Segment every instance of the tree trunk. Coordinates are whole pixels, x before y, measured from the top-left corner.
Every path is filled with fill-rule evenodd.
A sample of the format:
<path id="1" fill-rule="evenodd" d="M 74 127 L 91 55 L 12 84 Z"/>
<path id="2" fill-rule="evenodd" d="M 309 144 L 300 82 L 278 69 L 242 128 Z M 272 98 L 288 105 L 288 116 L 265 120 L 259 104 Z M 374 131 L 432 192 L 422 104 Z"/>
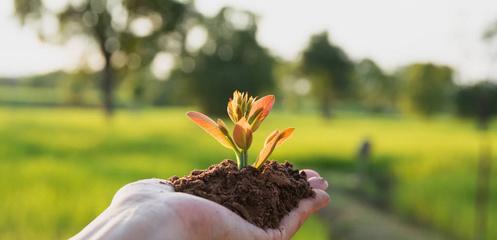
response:
<path id="1" fill-rule="evenodd" d="M 481 134 L 480 151 L 480 158 L 478 162 L 475 205 L 475 240 L 485 240 L 486 238 L 488 219 L 488 209 L 490 190 L 491 164 L 491 145 L 489 140 L 487 136 L 486 137 L 487 132 L 483 129 Z"/>
<path id="2" fill-rule="evenodd" d="M 114 73 L 111 65 L 110 60 L 111 54 L 103 50 L 103 54 L 105 59 L 105 65 L 102 74 L 101 84 L 102 90 L 103 109 L 107 117 L 112 117 L 114 108 L 113 95 L 113 90 L 115 79 Z"/>
<path id="3" fill-rule="evenodd" d="M 103 109 L 107 118 L 113 117 L 112 116 L 114 108 L 113 101 L 113 90 L 115 83 L 115 75 L 111 65 L 111 52 L 106 48 L 105 44 L 108 39 L 110 33 L 112 33 L 111 22 L 111 17 L 107 11 L 102 12 L 98 17 L 98 24 L 93 28 L 95 37 L 99 45 L 102 54 L 104 58 L 105 62 L 104 68 L 101 74 L 101 85 Z"/>

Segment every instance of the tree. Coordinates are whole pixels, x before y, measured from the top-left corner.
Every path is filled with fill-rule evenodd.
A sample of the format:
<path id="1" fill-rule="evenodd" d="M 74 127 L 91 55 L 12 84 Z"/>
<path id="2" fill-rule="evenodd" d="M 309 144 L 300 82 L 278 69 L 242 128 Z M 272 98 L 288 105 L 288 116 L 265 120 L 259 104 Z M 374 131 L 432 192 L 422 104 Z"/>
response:
<path id="1" fill-rule="evenodd" d="M 456 96 L 456 104 L 457 112 L 460 116 L 464 117 L 468 117 L 477 119 L 479 124 L 480 128 L 486 129 L 490 120 L 493 116 L 497 115 L 497 84 L 493 83 L 489 81 L 481 82 L 480 83 L 468 86 L 463 86 L 458 89 Z"/>
<path id="2" fill-rule="evenodd" d="M 312 104 L 312 98 L 309 100 L 309 96 L 311 88 L 311 82 L 305 78 L 300 70 L 299 62 L 293 61 L 286 61 L 282 59 L 277 59 L 275 69 L 276 82 L 278 91 L 277 93 L 280 98 L 280 105 L 289 110 L 295 112 L 299 112 L 304 109 L 306 104 L 309 102 Z"/>
<path id="3" fill-rule="evenodd" d="M 249 12 L 236 10 L 229 8 L 223 8 L 215 17 L 205 20 L 205 27 L 209 37 L 200 51 L 191 53 L 183 57 L 180 66 L 187 80 L 192 99 L 206 112 L 219 115 L 226 112 L 225 104 L 234 90 L 247 91 L 252 95 L 261 95 L 274 87 L 273 67 L 274 61 L 266 49 L 260 46 L 256 39 L 257 28 L 254 15 Z M 187 67 L 185 71 L 184 64 L 194 65 L 193 69 Z"/>
<path id="4" fill-rule="evenodd" d="M 396 78 L 385 73 L 383 71 L 373 60 L 368 59 L 364 59 L 357 64 L 355 70 L 358 83 L 360 97 L 364 105 L 369 109 L 375 111 L 380 111 L 391 110 L 395 108 L 399 91 L 399 85 Z"/>
<path id="5" fill-rule="evenodd" d="M 497 115 L 497 84 L 488 81 L 473 85 L 460 87 L 456 96 L 456 104 L 459 116 L 473 118 L 477 120 L 481 135 L 480 146 L 480 155 L 478 163 L 475 199 L 476 214 L 475 217 L 475 239 L 486 239 L 488 215 L 488 207 L 490 195 L 490 189 L 492 162 L 491 153 L 491 141 L 488 136 L 488 125 L 492 118 Z"/>
<path id="6" fill-rule="evenodd" d="M 196 15 L 189 1 L 184 3 L 172 0 L 95 0 L 65 1 L 63 5 L 55 7 L 42 0 L 15 0 L 15 11 L 21 23 L 26 25 L 37 31 L 41 39 L 58 43 L 64 43 L 74 38 L 86 39 L 100 54 L 103 59 L 103 67 L 101 71 L 101 87 L 104 110 L 110 116 L 113 110 L 113 90 L 116 84 L 117 75 L 121 72 L 128 70 L 136 70 L 150 65 L 158 51 L 181 51 L 181 45 L 188 23 L 187 19 Z M 46 22 L 54 24 L 49 26 L 57 31 L 46 31 Z M 170 34 L 174 32 L 179 34 Z"/>
<path id="7" fill-rule="evenodd" d="M 401 77 L 405 84 L 408 103 L 411 109 L 425 116 L 431 116 L 436 113 L 446 110 L 449 110 L 455 87 L 453 80 L 453 71 L 450 67 L 446 66 L 435 65 L 430 63 L 416 63 L 408 66 L 402 70 Z"/>
<path id="8" fill-rule="evenodd" d="M 322 114 L 325 118 L 329 118 L 331 115 L 331 107 L 333 100 L 340 98 L 346 97 L 351 88 L 351 75 L 353 68 L 353 64 L 342 50 L 337 46 L 331 44 L 328 38 L 328 34 L 324 32 L 311 37 L 310 43 L 304 52 L 303 51 L 301 66 L 303 71 L 313 83 L 313 90 L 320 104 Z"/>

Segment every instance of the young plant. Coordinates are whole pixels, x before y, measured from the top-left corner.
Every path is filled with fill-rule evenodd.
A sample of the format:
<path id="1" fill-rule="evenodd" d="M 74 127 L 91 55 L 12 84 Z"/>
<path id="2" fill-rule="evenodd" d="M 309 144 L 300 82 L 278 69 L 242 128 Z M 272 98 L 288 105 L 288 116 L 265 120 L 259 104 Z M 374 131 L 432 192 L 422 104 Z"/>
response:
<path id="1" fill-rule="evenodd" d="M 233 137 L 232 137 L 228 128 L 221 119 L 213 120 L 207 116 L 199 112 L 188 112 L 187 116 L 191 118 L 196 124 L 213 137 L 225 147 L 234 151 L 236 156 L 238 167 L 242 168 L 247 166 L 248 156 L 248 150 L 251 145 L 254 132 L 257 130 L 263 121 L 269 114 L 275 101 L 275 97 L 271 94 L 258 99 L 247 94 L 235 91 L 232 98 L 228 100 L 227 110 L 229 118 L 234 122 Z M 294 128 L 288 128 L 281 131 L 277 130 L 273 131 L 266 139 L 263 147 L 252 167 L 258 168 L 267 160 L 276 147 L 280 145 L 293 134 Z"/>

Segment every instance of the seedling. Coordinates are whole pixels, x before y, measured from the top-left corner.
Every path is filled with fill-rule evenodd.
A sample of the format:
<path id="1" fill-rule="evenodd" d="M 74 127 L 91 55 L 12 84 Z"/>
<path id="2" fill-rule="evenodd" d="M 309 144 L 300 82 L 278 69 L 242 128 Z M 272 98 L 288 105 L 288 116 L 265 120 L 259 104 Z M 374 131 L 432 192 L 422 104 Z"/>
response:
<path id="1" fill-rule="evenodd" d="M 275 97 L 271 94 L 258 99 L 247 94 L 249 93 L 242 93 L 236 90 L 233 94 L 233 98 L 229 99 L 227 107 L 228 116 L 234 122 L 233 137 L 232 137 L 228 128 L 221 119 L 213 120 L 207 116 L 199 112 L 188 112 L 187 115 L 199 126 L 225 147 L 234 150 L 236 157 L 239 170 L 240 169 L 247 166 L 248 156 L 248 150 L 251 146 L 253 134 L 259 127 L 263 121 L 269 114 L 275 101 Z M 276 147 L 280 145 L 293 134 L 294 128 L 287 128 L 281 131 L 277 130 L 273 131 L 266 139 L 262 148 L 256 160 L 253 164 L 253 167 L 258 168 L 267 160 Z"/>

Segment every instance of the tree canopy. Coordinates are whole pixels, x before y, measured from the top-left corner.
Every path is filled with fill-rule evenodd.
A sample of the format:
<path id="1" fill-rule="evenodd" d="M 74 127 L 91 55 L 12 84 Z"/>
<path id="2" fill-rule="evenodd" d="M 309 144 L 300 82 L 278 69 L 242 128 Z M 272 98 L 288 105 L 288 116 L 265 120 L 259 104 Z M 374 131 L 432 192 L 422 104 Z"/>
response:
<path id="1" fill-rule="evenodd" d="M 117 73 L 129 70 L 135 71 L 140 68 L 149 67 L 157 54 L 163 51 L 179 54 L 183 50 L 184 37 L 189 27 L 195 23 L 194 19 L 199 15 L 194 11 L 190 1 L 179 2 L 172 0 L 93 0 L 67 1 L 57 7 L 48 5 L 43 0 L 15 0 L 15 11 L 19 21 L 35 30 L 43 40 L 59 43 L 63 43 L 75 38 L 85 39 L 103 58 L 103 64 L 101 85 L 104 107 L 107 113 L 111 113 L 113 108 L 113 90 L 116 84 Z M 88 64 L 83 60 L 80 67 L 84 69 Z"/>
<path id="2" fill-rule="evenodd" d="M 338 46 L 331 44 L 328 38 L 328 34 L 325 32 L 312 36 L 309 45 L 303 52 L 301 66 L 302 70 L 309 78 L 313 83 L 313 90 L 320 104 L 323 116 L 330 117 L 331 113 L 331 104 L 334 99 L 346 97 L 350 90 L 352 85 L 351 82 L 351 75 L 353 68 L 353 63 L 343 51 Z"/>
<path id="3" fill-rule="evenodd" d="M 484 81 L 473 85 L 465 86 L 460 87 L 456 95 L 456 103 L 457 111 L 460 116 L 474 118 L 478 120 L 480 127 L 485 128 L 487 124 L 493 116 L 497 115 L 497 84 L 488 81 Z"/>
<path id="4" fill-rule="evenodd" d="M 429 63 L 418 63 L 407 66 L 402 72 L 401 75 L 404 82 L 406 95 L 408 104 L 411 109 L 420 114 L 426 116 L 430 116 L 436 113 L 449 110 L 449 108 L 453 95 L 455 89 L 455 85 L 453 81 L 453 71 L 450 67 L 437 65 Z"/>
<path id="5" fill-rule="evenodd" d="M 382 111 L 391 110 L 396 106 L 396 102 L 399 94 L 398 92 L 399 84 L 396 78 L 386 73 L 371 59 L 363 59 L 356 65 L 355 70 L 359 95 L 363 104 L 370 110 L 375 111 Z"/>
<path id="6" fill-rule="evenodd" d="M 221 114 L 226 111 L 225 106 L 226 102 L 234 90 L 247 91 L 254 96 L 269 92 L 274 86 L 273 66 L 274 60 L 267 50 L 260 45 L 256 39 L 257 28 L 255 15 L 249 12 L 239 11 L 229 8 L 224 8 L 213 18 L 205 20 L 205 26 L 208 33 L 208 38 L 204 46 L 199 51 L 183 56 L 182 64 L 193 64 L 194 68 L 179 66 L 187 79 L 192 99 L 206 112 L 214 114 Z"/>

